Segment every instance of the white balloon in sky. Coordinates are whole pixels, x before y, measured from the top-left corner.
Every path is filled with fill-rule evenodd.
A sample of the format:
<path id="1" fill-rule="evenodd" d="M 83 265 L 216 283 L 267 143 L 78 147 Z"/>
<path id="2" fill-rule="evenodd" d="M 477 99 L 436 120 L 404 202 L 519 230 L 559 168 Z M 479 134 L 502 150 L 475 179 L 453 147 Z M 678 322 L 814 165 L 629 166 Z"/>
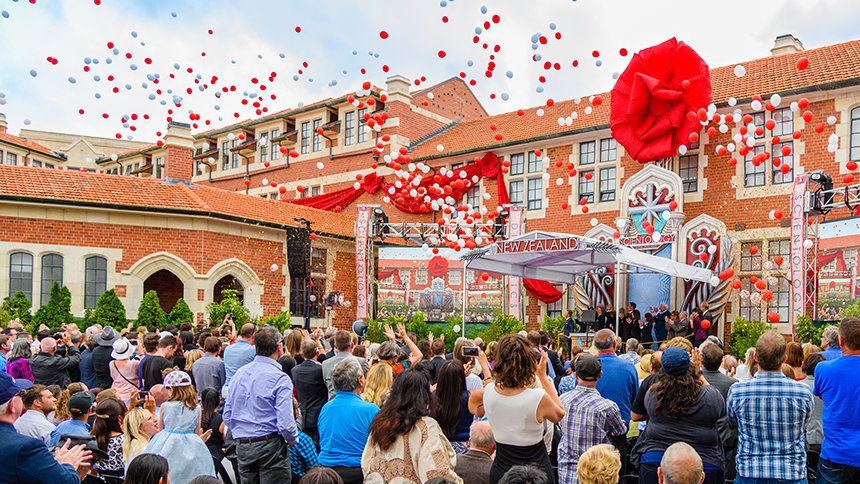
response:
<path id="1" fill-rule="evenodd" d="M 742 65 L 736 65 L 733 70 L 735 76 L 739 77 L 743 77 L 746 73 L 746 68 Z"/>

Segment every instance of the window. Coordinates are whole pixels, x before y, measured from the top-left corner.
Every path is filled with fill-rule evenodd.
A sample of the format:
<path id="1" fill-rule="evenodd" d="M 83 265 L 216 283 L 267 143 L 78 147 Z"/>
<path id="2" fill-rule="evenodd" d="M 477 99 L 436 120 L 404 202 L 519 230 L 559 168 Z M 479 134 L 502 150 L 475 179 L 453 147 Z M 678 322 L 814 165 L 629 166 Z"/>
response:
<path id="1" fill-rule="evenodd" d="M 163 161 L 162 157 L 156 157 L 153 163 L 154 167 L 155 178 L 161 178 L 162 173 Z"/>
<path id="2" fill-rule="evenodd" d="M 535 151 L 529 151 L 528 154 L 528 173 L 538 173 L 543 171 L 543 166 L 542 159 L 536 156 Z"/>
<path id="3" fill-rule="evenodd" d="M 579 165 L 595 164 L 595 142 L 593 141 L 579 143 Z"/>
<path id="4" fill-rule="evenodd" d="M 280 156 L 280 146 L 272 141 L 272 140 L 280 135 L 279 129 L 272 129 L 269 135 L 268 143 L 270 151 L 270 160 L 273 161 L 278 160 Z"/>
<path id="5" fill-rule="evenodd" d="M 557 318 L 562 316 L 564 301 L 561 297 L 559 300 L 553 303 L 547 304 L 546 309 L 546 315 L 552 318 Z M 563 291 L 564 289 L 562 285 L 554 285 L 554 287 L 560 291 Z"/>
<path id="6" fill-rule="evenodd" d="M 295 277 L 291 278 L 290 293 L 290 311 L 295 316 L 305 316 L 305 305 L 307 301 L 309 309 L 309 316 L 313 318 L 320 318 L 325 317 L 325 307 L 323 304 L 326 292 L 326 279 L 320 278 L 314 278 L 310 280 L 312 287 L 308 287 L 307 279 Z M 313 301 L 311 301 L 309 296 L 314 296 Z"/>
<path id="7" fill-rule="evenodd" d="M 741 246 L 741 254 L 740 259 L 742 272 L 756 271 L 760 271 L 762 266 L 761 245 L 761 241 L 754 241 L 752 242 L 743 242 Z M 749 250 L 755 247 L 755 254 L 751 254 Z"/>
<path id="8" fill-rule="evenodd" d="M 524 153 L 519 153 L 517 154 L 512 154 L 510 157 L 510 175 L 522 175 L 524 172 Z"/>
<path id="9" fill-rule="evenodd" d="M 543 190 L 542 189 L 542 177 L 528 179 L 528 191 L 527 210 L 540 210 L 542 207 Z"/>
<path id="10" fill-rule="evenodd" d="M 860 106 L 859 106 L 851 110 L 850 139 L 850 148 L 849 159 L 855 161 L 860 161 Z"/>
<path id="11" fill-rule="evenodd" d="M 3 155 L 4 153 L 1 149 L 0 152 L 0 164 L 2 164 L 4 158 Z"/>
<path id="12" fill-rule="evenodd" d="M 11 299 L 17 291 L 22 291 L 30 302 L 33 302 L 32 291 L 33 267 L 33 255 L 23 252 L 15 252 L 10 255 L 10 276 L 9 295 Z"/>
<path id="13" fill-rule="evenodd" d="M 772 170 L 772 184 L 781 184 L 793 182 L 793 169 L 794 165 L 793 160 L 793 141 L 785 141 L 778 144 L 772 145 L 772 150 L 771 155 L 773 159 L 779 158 L 781 161 L 779 166 L 775 166 L 771 162 Z M 784 146 L 788 146 L 791 151 L 788 156 L 784 156 L 782 151 Z M 787 173 L 783 173 L 782 168 L 783 165 L 790 167 Z"/>
<path id="14" fill-rule="evenodd" d="M 418 269 L 416 270 L 415 279 L 415 283 L 418 284 L 427 284 L 427 277 L 428 273 L 426 269 Z"/>
<path id="15" fill-rule="evenodd" d="M 231 168 L 235 169 L 239 167 L 239 154 L 235 152 L 231 152 Z M 231 143 L 231 147 L 235 148 L 235 147 L 239 146 L 240 142 L 239 138 L 235 138 Z"/>
<path id="16" fill-rule="evenodd" d="M 346 113 L 345 112 L 344 123 L 344 145 L 353 145 L 355 141 L 355 111 L 351 111 Z"/>
<path id="17" fill-rule="evenodd" d="M 474 211 L 480 207 L 480 186 L 474 186 L 468 190 L 464 198 L 465 204 L 470 206 Z"/>
<path id="18" fill-rule="evenodd" d="M 52 164 L 45 163 L 44 166 L 45 168 L 52 169 L 54 168 L 54 165 Z"/>
<path id="19" fill-rule="evenodd" d="M 794 130 L 793 123 L 793 114 L 789 108 L 785 108 L 772 111 L 772 118 L 775 123 L 775 127 L 771 131 L 772 136 L 791 136 Z"/>
<path id="20" fill-rule="evenodd" d="M 790 305 L 791 297 L 791 285 L 790 281 L 782 277 L 778 277 L 778 283 L 775 287 L 770 285 L 769 289 L 773 291 L 773 297 L 767 304 L 767 312 L 776 311 L 780 316 L 780 321 L 785 322 L 789 320 Z"/>
<path id="21" fill-rule="evenodd" d="M 311 259 L 311 272 L 322 273 L 326 273 L 327 259 L 327 249 L 319 248 L 312 248 Z"/>
<path id="22" fill-rule="evenodd" d="M 6 164 L 9 165 L 17 165 L 17 155 L 13 153 L 9 152 L 7 152 L 6 160 Z"/>
<path id="23" fill-rule="evenodd" d="M 696 155 L 679 156 L 679 175 L 682 179 L 684 192 L 687 193 L 692 192 L 696 192 L 698 188 L 697 178 L 698 176 L 698 156 Z"/>
<path id="24" fill-rule="evenodd" d="M 600 168 L 600 177 L 599 181 L 600 189 L 600 201 L 603 202 L 614 201 L 616 196 L 616 167 L 613 167 Z M 592 191 L 593 193 L 593 186 Z"/>
<path id="25" fill-rule="evenodd" d="M 453 285 L 457 285 L 461 284 L 462 279 L 461 275 L 462 275 L 460 270 L 452 270 L 448 272 L 449 276 L 449 284 Z"/>
<path id="26" fill-rule="evenodd" d="M 843 256 L 847 271 L 856 265 L 857 253 L 857 249 L 846 249 Z"/>
<path id="27" fill-rule="evenodd" d="M 50 292 L 53 282 L 56 281 L 61 287 L 63 283 L 63 256 L 56 254 L 46 254 L 42 256 L 41 273 L 41 295 L 40 304 L 44 305 L 48 303 L 50 296 Z"/>
<path id="28" fill-rule="evenodd" d="M 268 161 L 268 132 L 261 132 L 258 139 L 259 151 L 260 151 L 259 160 L 260 162 L 264 162 Z"/>
<path id="29" fill-rule="evenodd" d="M 362 108 L 357 111 L 358 123 L 358 143 L 362 143 L 367 141 L 368 137 L 368 128 L 364 121 L 363 123 L 364 117 L 367 111 L 367 108 Z"/>
<path id="30" fill-rule="evenodd" d="M 302 193 L 301 192 L 300 198 L 304 198 L 313 197 L 321 194 L 321 186 L 314 186 L 312 187 L 305 187 Z"/>
<path id="31" fill-rule="evenodd" d="M 85 269 L 84 308 L 95 308 L 100 297 L 107 289 L 106 276 L 107 278 L 107 261 L 104 257 L 96 256 L 92 256 L 85 259 Z"/>
<path id="32" fill-rule="evenodd" d="M 790 256 L 790 239 L 780 239 L 778 240 L 770 240 L 768 243 L 768 257 L 771 261 L 777 255 L 783 256 L 787 260 Z"/>
<path id="33" fill-rule="evenodd" d="M 524 183 L 523 180 L 512 180 L 509 184 L 509 196 L 511 204 L 522 204 L 524 199 L 523 187 Z"/>
<path id="34" fill-rule="evenodd" d="M 222 144 L 222 170 L 229 170 L 229 145 L 230 147 L 229 141 L 223 141 Z"/>
<path id="35" fill-rule="evenodd" d="M 465 165 L 462 163 L 453 163 L 451 166 L 451 170 L 453 171 L 463 167 Z"/>
<path id="36" fill-rule="evenodd" d="M 761 305 L 754 305 L 751 301 L 749 297 L 745 298 L 741 297 L 739 300 L 739 317 L 749 321 L 761 321 Z M 742 282 L 742 290 L 745 290 L 749 292 L 755 292 L 754 285 L 750 284 L 749 279 L 744 279 Z"/>
<path id="37" fill-rule="evenodd" d="M 310 147 L 310 122 L 303 122 L 301 125 L 301 130 L 300 153 L 305 154 L 309 153 Z"/>
<path id="38" fill-rule="evenodd" d="M 753 160 L 754 156 L 765 152 L 765 146 L 757 145 L 744 157 L 744 171 L 745 169 L 744 181 L 745 187 L 753 187 L 764 186 L 766 181 L 765 172 L 765 165 L 768 161 L 759 162 L 757 166 Z"/>
<path id="39" fill-rule="evenodd" d="M 616 141 L 612 138 L 606 138 L 600 140 L 600 161 L 603 162 L 611 161 L 615 161 L 617 157 L 617 146 Z"/>
<path id="40" fill-rule="evenodd" d="M 34 167 L 42 167 L 42 162 L 38 160 L 32 160 L 32 161 L 31 165 Z"/>
<path id="41" fill-rule="evenodd" d="M 316 152 L 322 150 L 322 136 L 318 132 L 318 128 L 320 128 L 322 124 L 322 119 L 317 119 L 313 121 L 313 149 L 312 151 Z"/>
<path id="42" fill-rule="evenodd" d="M 763 131 L 761 135 L 757 134 L 758 128 L 764 129 L 765 125 L 765 115 L 763 111 L 759 113 L 753 113 L 752 116 L 753 118 L 752 125 L 753 123 L 756 129 L 753 130 L 753 134 L 756 139 L 760 139 L 765 137 L 765 133 Z"/>
<path id="43" fill-rule="evenodd" d="M 131 163 L 130 165 L 126 165 L 125 168 L 124 175 L 129 176 L 127 175 L 131 175 L 132 167 Z"/>
<path id="44" fill-rule="evenodd" d="M 590 170 L 588 171 L 581 171 L 580 173 L 578 186 L 579 196 L 579 200 L 585 198 L 588 203 L 594 203 L 594 183 L 593 176 L 591 180 L 587 179 L 585 175 L 590 172 L 593 175 L 594 171 Z"/>

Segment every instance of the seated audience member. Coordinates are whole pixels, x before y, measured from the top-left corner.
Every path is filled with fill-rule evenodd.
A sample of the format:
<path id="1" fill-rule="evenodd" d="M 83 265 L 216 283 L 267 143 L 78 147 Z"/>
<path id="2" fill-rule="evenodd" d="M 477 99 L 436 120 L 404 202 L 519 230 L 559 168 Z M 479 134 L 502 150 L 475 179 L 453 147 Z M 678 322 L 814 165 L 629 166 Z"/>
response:
<path id="1" fill-rule="evenodd" d="M 621 465 L 619 451 L 611 445 L 607 444 L 601 444 L 592 447 L 581 455 L 577 467 L 577 475 L 579 484 L 614 484 L 618 482 Z"/>
<path id="2" fill-rule="evenodd" d="M 705 474 L 702 460 L 693 448 L 683 442 L 676 442 L 667 448 L 661 460 L 660 465 L 657 471 L 659 484 L 702 484 L 705 479 Z"/>
<path id="3" fill-rule="evenodd" d="M 44 385 L 37 384 L 26 390 L 21 398 L 26 412 L 18 418 L 14 423 L 15 428 L 20 434 L 40 440 L 46 445 L 50 445 L 51 433 L 56 427 L 47 420 L 47 415 L 54 410 L 56 400 L 50 390 Z"/>
<path id="4" fill-rule="evenodd" d="M 334 469 L 341 477 L 346 484 L 361 484 L 364 480 L 361 467 L 362 453 L 368 440 L 369 430 L 372 420 L 379 411 L 379 407 L 360 398 L 365 381 L 360 362 L 349 354 L 349 358 L 337 357 L 327 359 L 326 363 L 333 360 L 337 363 L 330 376 L 336 396 L 322 407 L 317 424 L 320 437 L 320 452 L 318 459 L 320 464 Z M 347 347 L 335 334 L 335 341 L 342 348 Z"/>
<path id="5" fill-rule="evenodd" d="M 519 465 L 513 467 L 506 472 L 498 482 L 500 484 L 550 484 L 555 481 L 541 469 L 531 465 Z"/>
<path id="6" fill-rule="evenodd" d="M 738 479 L 765 479 L 790 481 L 803 481 L 806 477 L 805 425 L 814 409 L 814 398 L 808 387 L 785 377 L 780 369 L 786 355 L 786 340 L 780 333 L 769 329 L 757 341 L 754 354 L 760 368 L 750 380 L 742 381 L 731 386 L 726 400 L 729 424 L 738 430 L 738 442 L 736 469 Z"/>
<path id="7" fill-rule="evenodd" d="M 469 449 L 465 454 L 457 454 L 455 469 L 455 473 L 463 479 L 464 484 L 489 484 L 489 476 L 495 450 L 495 442 L 489 422 L 485 421 L 476 421 L 470 426 Z"/>
<path id="8" fill-rule="evenodd" d="M 421 484 L 432 478 L 444 478 L 456 483 L 462 483 L 462 479 L 454 472 L 456 454 L 436 421 L 426 414 L 430 403 L 431 374 L 415 368 L 402 371 L 395 380 L 388 398 L 371 423 L 369 436 L 361 458 L 361 468 L 367 484 L 381 484 L 393 482 Z"/>
<path id="9" fill-rule="evenodd" d="M 563 483 L 576 482 L 577 461 L 584 452 L 595 445 L 611 443 L 612 435 L 624 435 L 627 429 L 616 404 L 610 400 L 601 397 L 595 387 L 602 374 L 600 358 L 589 354 L 583 354 L 578 357 L 575 363 L 575 373 L 578 384 L 572 391 L 562 395 L 561 399 L 566 414 L 560 423 L 561 431 L 561 438 L 558 449 L 558 461 L 559 481 Z"/>

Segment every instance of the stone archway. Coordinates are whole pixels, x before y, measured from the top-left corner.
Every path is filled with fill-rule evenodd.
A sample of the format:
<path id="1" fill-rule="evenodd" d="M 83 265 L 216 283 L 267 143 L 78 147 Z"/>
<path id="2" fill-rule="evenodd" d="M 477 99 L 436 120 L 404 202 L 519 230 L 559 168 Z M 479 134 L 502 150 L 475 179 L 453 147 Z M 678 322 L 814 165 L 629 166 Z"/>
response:
<path id="1" fill-rule="evenodd" d="M 160 305 L 163 311 L 169 312 L 180 298 L 182 298 L 184 293 L 184 285 L 181 279 L 172 272 L 166 269 L 162 269 L 155 272 L 145 279 L 143 285 L 144 294 L 153 289 L 158 295 Z"/>
<path id="2" fill-rule="evenodd" d="M 221 302 L 223 299 L 222 291 L 227 289 L 236 290 L 238 299 L 244 304 L 244 293 L 245 289 L 241 282 L 237 278 L 230 274 L 221 277 L 215 284 L 214 287 L 213 301 L 217 303 Z"/>

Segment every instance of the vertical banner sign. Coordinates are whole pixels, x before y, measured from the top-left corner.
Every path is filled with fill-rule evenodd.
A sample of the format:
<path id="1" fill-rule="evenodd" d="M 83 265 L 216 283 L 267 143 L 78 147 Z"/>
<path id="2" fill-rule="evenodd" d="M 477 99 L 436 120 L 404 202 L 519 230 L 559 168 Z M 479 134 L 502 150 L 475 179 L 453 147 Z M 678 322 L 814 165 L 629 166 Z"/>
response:
<path id="1" fill-rule="evenodd" d="M 804 212 L 805 195 L 807 190 L 808 175 L 801 175 L 796 177 L 790 201 L 791 221 L 791 244 L 790 253 L 791 263 L 792 307 L 790 320 L 793 334 L 799 317 L 805 314 L 806 298 L 806 274 L 807 252 L 804 245 L 806 227 Z"/>
<path id="2" fill-rule="evenodd" d="M 508 276 L 508 314 L 520 318 L 521 316 L 521 306 L 520 277 Z M 509 239 L 517 236 L 522 235 L 523 229 L 522 225 L 523 221 L 523 207 L 519 205 L 513 205 L 507 208 L 509 212 L 507 232 L 506 237 Z"/>
<path id="3" fill-rule="evenodd" d="M 355 254 L 356 262 L 356 286 L 357 290 L 356 303 L 356 319 L 368 318 L 369 314 L 370 295 L 369 272 L 369 258 L 373 255 L 368 253 L 368 245 L 370 222 L 372 211 L 370 206 L 359 206 L 355 232 L 356 236 L 356 250 Z"/>

